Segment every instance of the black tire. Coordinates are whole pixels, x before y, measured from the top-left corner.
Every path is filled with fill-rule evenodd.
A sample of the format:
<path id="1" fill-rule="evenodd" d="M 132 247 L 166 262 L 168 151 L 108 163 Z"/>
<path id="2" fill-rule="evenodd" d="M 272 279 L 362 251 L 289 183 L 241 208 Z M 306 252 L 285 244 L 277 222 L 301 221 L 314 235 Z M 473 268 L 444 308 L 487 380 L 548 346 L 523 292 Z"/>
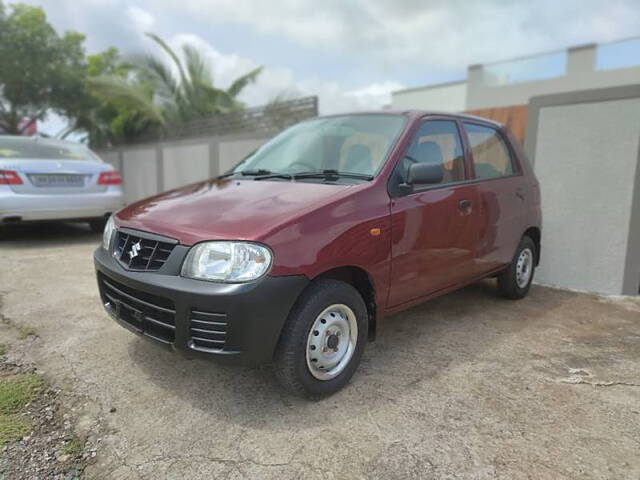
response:
<path id="1" fill-rule="evenodd" d="M 501 295 L 506 298 L 515 300 L 524 298 L 527 294 L 530 288 L 535 272 L 535 261 L 537 254 L 535 244 L 530 237 L 524 236 L 521 240 L 510 265 L 507 270 L 498 275 L 497 279 L 498 285 L 498 290 Z M 532 258 L 530 275 L 527 283 L 523 286 L 518 285 L 517 274 L 517 268 L 518 260 L 522 254 L 527 249 L 531 252 Z"/>
<path id="2" fill-rule="evenodd" d="M 311 398 L 331 395 L 345 386 L 353 375 L 359 364 L 366 344 L 368 324 L 368 318 L 366 306 L 358 291 L 348 283 L 329 279 L 323 279 L 313 282 L 297 301 L 289 315 L 282 332 L 274 358 L 274 367 L 276 376 L 285 389 L 295 395 Z M 326 380 L 317 379 L 310 371 L 306 359 L 307 340 L 312 327 L 319 315 L 328 307 L 335 304 L 343 304 L 349 307 L 355 315 L 358 331 L 356 345 L 350 361 L 336 377 Z"/>
<path id="3" fill-rule="evenodd" d="M 91 230 L 95 233 L 103 233 L 105 225 L 106 225 L 106 219 L 96 219 L 88 221 Z"/>

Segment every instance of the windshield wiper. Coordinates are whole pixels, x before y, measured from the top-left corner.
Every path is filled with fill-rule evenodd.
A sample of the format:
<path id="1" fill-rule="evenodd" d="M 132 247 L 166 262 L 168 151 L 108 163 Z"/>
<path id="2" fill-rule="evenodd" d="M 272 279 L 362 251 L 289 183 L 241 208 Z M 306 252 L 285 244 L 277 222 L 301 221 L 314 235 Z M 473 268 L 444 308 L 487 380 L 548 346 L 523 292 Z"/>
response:
<path id="1" fill-rule="evenodd" d="M 218 176 L 217 179 L 223 179 L 234 175 L 251 176 L 255 177 L 255 180 L 263 180 L 275 178 L 279 178 L 291 180 L 310 178 L 321 178 L 327 180 L 336 180 L 339 178 L 350 178 L 371 181 L 375 176 L 366 174 L 347 172 L 343 172 L 333 169 L 327 169 L 315 171 L 300 172 L 292 174 L 274 172 L 264 169 L 257 169 L 255 170 L 249 170 L 230 172 Z"/>
<path id="2" fill-rule="evenodd" d="M 334 180 L 340 178 L 349 178 L 367 180 L 372 180 L 375 176 L 366 174 L 347 172 L 343 172 L 333 169 L 324 169 L 324 170 L 304 172 L 301 172 L 293 174 L 293 179 L 310 178 L 323 178 L 327 180 Z"/>
<path id="3" fill-rule="evenodd" d="M 283 173 L 279 173 L 273 172 L 275 173 L 264 174 L 256 177 L 255 179 L 256 181 L 261 180 L 276 178 L 280 178 L 290 180 L 294 178 L 291 174 Z"/>
<path id="4" fill-rule="evenodd" d="M 229 177 L 235 175 L 240 174 L 243 176 L 263 176 L 274 175 L 270 170 L 263 169 L 247 170 L 228 172 L 224 174 L 218 176 L 217 179 L 221 179 Z"/>

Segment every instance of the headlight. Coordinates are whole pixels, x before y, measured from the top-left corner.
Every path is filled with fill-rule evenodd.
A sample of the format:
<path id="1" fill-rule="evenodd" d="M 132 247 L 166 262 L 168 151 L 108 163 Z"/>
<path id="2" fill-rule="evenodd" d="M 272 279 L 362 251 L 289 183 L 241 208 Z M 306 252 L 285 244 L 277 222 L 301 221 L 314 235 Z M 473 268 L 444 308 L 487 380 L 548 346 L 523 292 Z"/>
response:
<path id="1" fill-rule="evenodd" d="M 213 241 L 199 244 L 191 248 L 183 264 L 181 276 L 204 280 L 231 283 L 239 283 L 251 281 L 259 278 L 266 274 L 272 265 L 272 254 L 268 248 L 254 243 L 229 241 Z"/>
<path id="2" fill-rule="evenodd" d="M 103 236 L 102 245 L 104 249 L 108 252 L 110 251 L 111 244 L 116 228 L 113 218 L 113 216 L 110 216 L 105 225 L 103 232 Z"/>

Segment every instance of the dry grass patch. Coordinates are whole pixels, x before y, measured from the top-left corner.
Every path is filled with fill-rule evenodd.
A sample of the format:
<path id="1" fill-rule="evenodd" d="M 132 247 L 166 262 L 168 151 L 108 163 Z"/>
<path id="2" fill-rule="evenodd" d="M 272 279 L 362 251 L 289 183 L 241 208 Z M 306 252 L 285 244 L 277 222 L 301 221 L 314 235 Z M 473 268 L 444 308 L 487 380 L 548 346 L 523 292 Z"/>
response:
<path id="1" fill-rule="evenodd" d="M 61 452 L 65 455 L 73 456 L 77 456 L 82 453 L 84 447 L 83 442 L 79 438 L 75 436 L 65 444 Z"/>
<path id="2" fill-rule="evenodd" d="M 26 373 L 7 377 L 0 379 L 0 445 L 4 445 L 11 442 L 18 440 L 30 432 L 32 427 L 30 422 L 21 416 L 25 408 L 38 394 L 44 387 L 44 381 L 40 375 L 31 373 Z"/>

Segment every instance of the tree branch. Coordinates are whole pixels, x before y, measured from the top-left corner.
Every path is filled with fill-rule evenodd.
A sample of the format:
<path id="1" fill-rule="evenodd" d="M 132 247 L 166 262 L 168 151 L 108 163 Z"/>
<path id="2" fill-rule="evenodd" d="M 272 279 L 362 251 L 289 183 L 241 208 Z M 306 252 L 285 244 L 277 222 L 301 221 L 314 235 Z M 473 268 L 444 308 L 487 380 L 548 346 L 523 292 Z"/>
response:
<path id="1" fill-rule="evenodd" d="M 34 123 L 46 112 L 47 108 L 45 107 L 42 109 L 37 113 L 36 114 L 29 117 L 29 121 L 25 123 L 23 127 L 19 129 L 19 134 L 20 134 L 24 133 L 31 124 Z"/>
<path id="2" fill-rule="evenodd" d="M 78 129 L 77 121 L 69 124 L 65 127 L 59 132 L 55 135 L 55 138 L 61 139 L 63 140 L 69 135 Z"/>

